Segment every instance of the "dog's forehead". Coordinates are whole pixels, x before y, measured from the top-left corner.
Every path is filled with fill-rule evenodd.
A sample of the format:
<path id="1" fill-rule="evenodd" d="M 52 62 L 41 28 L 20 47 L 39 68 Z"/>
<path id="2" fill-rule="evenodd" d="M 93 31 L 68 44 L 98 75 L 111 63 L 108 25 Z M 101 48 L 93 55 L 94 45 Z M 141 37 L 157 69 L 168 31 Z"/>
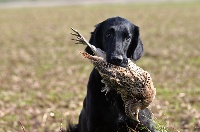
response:
<path id="1" fill-rule="evenodd" d="M 109 25 L 107 28 L 106 26 L 104 32 L 105 32 L 109 31 L 107 32 L 112 31 L 114 33 L 115 32 L 116 33 L 120 33 L 118 34 L 123 33 L 131 33 L 132 31 L 131 25 L 124 24 L 121 24 L 117 25 Z"/>
<path id="2" fill-rule="evenodd" d="M 125 19 L 111 19 L 107 21 L 105 21 L 105 24 L 108 26 L 128 26 L 132 24 L 131 22 Z"/>
<path id="3" fill-rule="evenodd" d="M 111 29 L 114 29 L 115 31 L 118 30 L 122 30 L 123 29 L 125 31 L 131 30 L 131 27 L 134 26 L 131 22 L 123 18 L 118 17 L 107 19 L 107 20 L 103 22 L 104 27 L 103 25 L 104 31 Z"/>

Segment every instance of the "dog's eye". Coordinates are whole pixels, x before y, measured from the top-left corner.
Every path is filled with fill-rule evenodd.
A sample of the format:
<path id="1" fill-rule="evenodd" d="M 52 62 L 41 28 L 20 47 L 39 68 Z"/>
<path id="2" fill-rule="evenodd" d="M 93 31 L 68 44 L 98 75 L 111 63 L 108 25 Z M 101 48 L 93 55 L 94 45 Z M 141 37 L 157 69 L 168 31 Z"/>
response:
<path id="1" fill-rule="evenodd" d="M 111 33 L 109 32 L 105 34 L 107 35 L 106 36 L 107 38 L 111 36 Z"/>
<path id="2" fill-rule="evenodd" d="M 131 35 L 127 35 L 125 39 L 128 40 L 131 38 Z"/>
<path id="3" fill-rule="evenodd" d="M 126 32 L 125 33 L 124 31 L 123 36 L 125 40 L 130 40 L 131 38 L 131 34 Z"/>

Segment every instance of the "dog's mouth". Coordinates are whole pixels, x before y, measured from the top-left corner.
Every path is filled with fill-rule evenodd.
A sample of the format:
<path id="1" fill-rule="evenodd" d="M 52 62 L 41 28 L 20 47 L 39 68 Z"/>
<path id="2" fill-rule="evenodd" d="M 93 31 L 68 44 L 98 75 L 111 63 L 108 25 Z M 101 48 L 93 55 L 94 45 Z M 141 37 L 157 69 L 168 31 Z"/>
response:
<path id="1" fill-rule="evenodd" d="M 123 59 L 122 63 L 119 64 L 119 66 L 124 67 L 128 67 L 128 59 Z"/>
<path id="2" fill-rule="evenodd" d="M 111 58 L 107 58 L 107 62 L 112 64 L 115 65 L 123 67 L 127 67 L 128 65 L 128 59 L 126 58 L 124 58 L 112 57 L 112 60 Z"/>
<path id="3" fill-rule="evenodd" d="M 129 60 L 125 59 L 124 58 L 123 63 L 122 63 L 118 66 L 124 67 L 128 67 L 128 61 Z"/>

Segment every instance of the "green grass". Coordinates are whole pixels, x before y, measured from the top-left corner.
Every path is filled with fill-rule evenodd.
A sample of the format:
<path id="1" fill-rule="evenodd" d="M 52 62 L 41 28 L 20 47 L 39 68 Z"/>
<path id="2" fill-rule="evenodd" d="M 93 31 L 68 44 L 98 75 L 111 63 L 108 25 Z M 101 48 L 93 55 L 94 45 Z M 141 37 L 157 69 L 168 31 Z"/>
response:
<path id="1" fill-rule="evenodd" d="M 199 72 L 200 62 L 199 58 L 200 54 L 199 38 L 200 30 L 199 22 L 200 20 L 200 2 L 186 4 L 182 3 L 176 4 L 169 3 L 159 4 L 138 4 L 75 6 L 70 6 L 43 8 L 0 9 L 0 29 L 1 33 L 0 38 L 0 74 L 0 131 L 23 131 L 17 121 L 21 121 L 27 131 L 48 131 L 59 130 L 61 122 L 66 126 L 66 119 L 70 119 L 76 123 L 82 106 L 82 102 L 86 92 L 86 87 L 89 75 L 92 68 L 91 64 L 80 57 L 76 52 L 83 50 L 85 46 L 76 45 L 71 40 L 70 27 L 77 29 L 89 40 L 90 32 L 94 30 L 93 26 L 109 17 L 116 16 L 121 16 L 128 19 L 132 22 L 140 27 L 140 33 L 144 44 L 145 52 L 144 56 L 137 63 L 137 65 L 148 71 L 152 76 L 157 92 L 156 98 L 150 107 L 155 117 L 156 122 L 164 126 L 171 131 L 175 129 L 182 131 L 200 131 L 199 97 L 200 93 L 200 76 Z M 51 113 L 54 113 L 53 117 Z"/>

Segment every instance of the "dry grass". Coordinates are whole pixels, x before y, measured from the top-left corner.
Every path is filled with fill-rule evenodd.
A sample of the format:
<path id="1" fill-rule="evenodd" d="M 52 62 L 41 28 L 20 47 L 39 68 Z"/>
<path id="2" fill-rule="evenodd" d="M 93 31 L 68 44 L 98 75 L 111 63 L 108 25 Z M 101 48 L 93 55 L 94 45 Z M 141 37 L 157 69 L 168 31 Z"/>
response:
<path id="1" fill-rule="evenodd" d="M 90 38 L 90 33 L 95 28 L 92 26 L 104 20 L 109 17 L 118 15 L 128 19 L 140 27 L 141 37 L 145 46 L 145 52 L 144 57 L 136 63 L 146 70 L 150 72 L 157 90 L 157 94 L 156 99 L 151 106 L 152 111 L 155 115 L 156 121 L 169 127 L 169 131 L 173 131 L 173 128 L 186 132 L 193 131 L 200 131 L 200 110 L 199 106 L 200 98 L 200 76 L 199 72 L 200 62 L 200 48 L 199 41 L 200 27 L 199 25 L 200 3 L 193 3 L 189 4 L 141 4 L 118 5 L 78 6 L 74 6 L 43 8 L 0 9 L 0 29 L 1 33 L 0 38 L 0 74 L 0 131 L 23 131 L 18 121 L 20 121 L 27 131 L 59 131 L 61 122 L 66 125 L 65 119 L 69 118 L 76 123 L 82 105 L 82 101 L 86 93 L 86 87 L 88 79 L 92 66 L 78 55 L 77 51 L 83 50 L 84 46 L 77 46 L 71 41 L 70 30 L 70 26 L 78 29 L 86 38 Z"/>

